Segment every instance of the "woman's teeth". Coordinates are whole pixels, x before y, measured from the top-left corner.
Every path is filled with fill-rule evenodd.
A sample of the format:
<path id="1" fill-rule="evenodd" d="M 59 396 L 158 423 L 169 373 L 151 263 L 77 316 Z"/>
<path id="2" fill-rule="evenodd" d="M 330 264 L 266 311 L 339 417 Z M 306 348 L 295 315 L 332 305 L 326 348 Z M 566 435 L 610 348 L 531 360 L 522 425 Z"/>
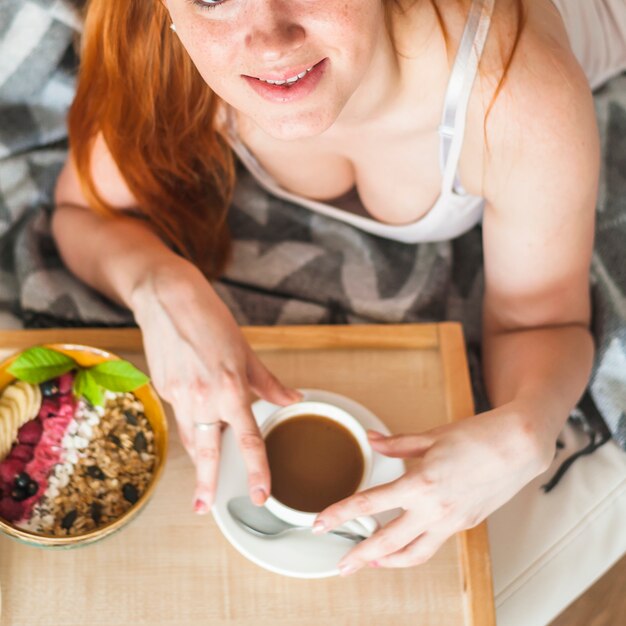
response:
<path id="1" fill-rule="evenodd" d="M 285 80 L 273 80 L 258 78 L 258 80 L 274 85 L 291 85 L 293 84 L 302 78 L 315 67 L 313 66 L 296 75 Z"/>

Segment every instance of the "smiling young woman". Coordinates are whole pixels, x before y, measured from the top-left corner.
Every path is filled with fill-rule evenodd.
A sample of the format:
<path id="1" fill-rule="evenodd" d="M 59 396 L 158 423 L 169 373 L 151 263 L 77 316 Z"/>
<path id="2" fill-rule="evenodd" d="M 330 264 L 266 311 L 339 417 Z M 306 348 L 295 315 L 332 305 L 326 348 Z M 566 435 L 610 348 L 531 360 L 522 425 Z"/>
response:
<path id="1" fill-rule="evenodd" d="M 89 3 L 82 40 L 81 63 L 76 96 L 69 117 L 69 134 L 77 173 L 90 207 L 108 216 L 114 209 L 98 191 L 92 168 L 92 150 L 97 137 L 101 137 L 115 163 L 125 163 L 120 173 L 141 210 L 161 236 L 212 279 L 220 274 L 228 258 L 229 244 L 226 216 L 235 180 L 232 151 L 220 133 L 216 118 L 223 99 L 238 109 L 221 77 L 243 62 L 222 57 L 221 50 L 201 56 L 199 40 L 212 37 L 198 26 L 197 11 L 209 9 L 211 19 L 228 9 L 221 2 L 172 2 L 180 12 L 180 29 L 173 32 L 166 4 L 160 1 L 114 3 L 94 0 Z M 307 119 L 303 133 L 311 135 L 330 125 L 359 81 L 372 54 L 371 40 L 385 34 L 401 55 L 414 48 L 411 12 L 420 0 L 387 0 L 379 6 L 374 2 L 345 4 L 346 21 L 357 14 L 360 19 L 347 30 L 357 35 L 360 45 L 353 53 L 353 59 L 341 80 L 344 92 L 335 108 L 326 113 L 327 118 L 314 125 Z M 512 7 L 493 16 L 501 25 L 498 34 L 502 57 L 498 80 L 503 83 L 523 26 L 522 0 L 515 0 Z M 284 88 L 284 95 L 263 85 L 256 76 L 240 75 L 265 98 L 292 101 L 295 95 L 307 96 L 324 70 L 325 58 L 312 57 L 315 66 L 289 68 L 287 72 L 312 69 L 303 89 Z M 455 46 L 447 31 L 444 17 L 436 0 L 421 0 L 429 3 L 452 60 Z M 343 42 L 345 25 L 340 22 L 324 37 Z M 455 0 L 454 13 L 463 19 L 471 0 Z M 224 29 L 232 10 L 215 22 L 221 39 L 229 41 Z M 262 3 L 231 2 L 232 6 L 246 4 L 249 10 L 262 11 Z M 328 14 L 325 25 L 338 13 L 325 5 L 315 11 Z M 189 51 L 179 39 L 189 21 Z M 281 79 L 280 74 L 266 69 L 264 79 Z M 375 33 L 379 17 L 383 17 L 385 29 Z M 287 125 L 280 110 L 274 124 Z M 364 21 L 368 22 L 369 38 L 360 28 Z M 369 7 L 369 19 L 363 17 L 363 7 Z M 269 61 L 270 67 L 282 63 Z M 322 2 L 308 4 L 329 5 Z"/>
<path id="2" fill-rule="evenodd" d="M 493 409 L 433 432 L 370 440 L 373 448 L 392 456 L 419 457 L 421 463 L 396 482 L 335 504 L 320 514 L 318 527 L 327 530 L 354 516 L 402 507 L 406 513 L 353 550 L 343 562 L 346 574 L 370 562 L 389 567 L 413 565 L 427 559 L 449 535 L 479 523 L 549 465 L 558 433 L 586 386 L 593 358 L 588 281 L 599 167 L 599 145 L 589 84 L 626 68 L 626 8 L 621 0 L 571 0 L 565 22 L 558 8 L 564 0 L 343 0 L 131 0 L 121 3 L 93 0 L 88 5 L 77 96 L 70 114 L 70 156 L 58 180 L 53 232 L 65 262 L 85 282 L 131 309 L 142 331 L 149 366 L 157 390 L 174 405 L 182 438 L 197 467 L 196 512 L 207 512 L 216 492 L 222 423 L 232 426 L 248 469 L 250 496 L 259 505 L 267 499 L 271 481 L 264 447 L 248 403 L 248 390 L 278 405 L 293 402 L 300 394 L 283 386 L 258 360 L 210 283 L 228 262 L 227 211 L 234 183 L 233 151 L 270 192 L 380 237 L 412 243 L 453 239 L 482 220 L 485 273 L 483 312 L 483 371 Z M 365 216 L 336 207 L 333 199 L 356 188 Z M 580 59 L 588 62 L 583 69 L 572 52 L 570 36 L 586 32 Z M 593 55 L 595 42 L 610 40 L 610 54 Z"/>

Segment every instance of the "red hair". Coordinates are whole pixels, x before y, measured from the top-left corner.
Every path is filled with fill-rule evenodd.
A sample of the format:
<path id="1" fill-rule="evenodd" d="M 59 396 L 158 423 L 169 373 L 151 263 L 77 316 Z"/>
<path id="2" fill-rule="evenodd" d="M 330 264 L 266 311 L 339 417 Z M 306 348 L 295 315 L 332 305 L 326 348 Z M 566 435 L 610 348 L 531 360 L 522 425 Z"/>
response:
<path id="1" fill-rule="evenodd" d="M 69 137 L 82 187 L 90 206 L 102 214 L 113 215 L 114 211 L 101 197 L 91 176 L 90 157 L 95 137 L 101 133 L 141 211 L 165 240 L 187 258 L 191 259 L 210 277 L 218 276 L 228 258 L 229 243 L 226 217 L 234 182 L 233 159 L 229 148 L 215 130 L 215 118 L 218 99 L 206 84 L 181 45 L 168 28 L 169 16 L 160 1 L 93 0 L 88 3 L 83 35 L 77 92 L 69 116 Z"/>
<path id="2" fill-rule="evenodd" d="M 91 173 L 90 157 L 96 135 L 101 134 L 128 187 L 138 202 L 138 207 L 163 239 L 198 266 L 210 279 L 218 276 L 228 260 L 230 241 L 226 220 L 235 180 L 233 158 L 230 150 L 216 130 L 215 118 L 219 99 L 205 83 L 177 38 L 169 31 L 169 15 L 160 0 L 90 0 L 87 4 L 77 91 L 69 116 L 69 136 L 82 189 L 90 206 L 102 214 L 111 216 L 116 213 L 99 194 Z M 491 105 L 500 90 L 519 40 L 523 23 L 522 0 L 516 0 L 516 34 L 506 62 Z M 390 12 L 406 3 L 402 0 L 386 0 L 386 24 L 391 25 Z M 449 41 L 443 17 L 436 0 L 430 0 L 437 14 L 444 36 Z M 470 0 L 456 0 L 466 6 Z"/>

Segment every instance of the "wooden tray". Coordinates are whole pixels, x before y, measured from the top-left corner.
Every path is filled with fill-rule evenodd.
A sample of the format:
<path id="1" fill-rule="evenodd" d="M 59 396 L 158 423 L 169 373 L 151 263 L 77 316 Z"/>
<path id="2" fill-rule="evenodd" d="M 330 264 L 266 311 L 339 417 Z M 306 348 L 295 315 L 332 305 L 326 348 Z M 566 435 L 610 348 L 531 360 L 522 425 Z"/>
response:
<path id="1" fill-rule="evenodd" d="M 246 560 L 226 541 L 210 516 L 200 517 L 192 514 L 193 470 L 172 427 L 169 461 L 153 498 L 139 518 L 115 536 L 87 548 L 61 552 L 41 551 L 0 536 L 0 580 L 3 591 L 3 626 L 153 625 L 317 626 L 321 623 L 346 626 L 418 625 L 431 626 L 493 626 L 495 622 L 487 533 L 484 523 L 448 541 L 426 565 L 408 569 L 362 571 L 350 577 L 315 580 L 292 579 L 269 573 Z M 369 407 L 395 432 L 421 431 L 474 413 L 462 334 L 459 325 L 448 323 L 426 325 L 245 328 L 245 335 L 262 359 L 286 384 L 326 389 L 347 395 Z M 0 331 L 0 358 L 36 343 L 71 342 L 107 348 L 146 368 L 139 331 L 129 329 L 56 329 L 46 331 Z"/>

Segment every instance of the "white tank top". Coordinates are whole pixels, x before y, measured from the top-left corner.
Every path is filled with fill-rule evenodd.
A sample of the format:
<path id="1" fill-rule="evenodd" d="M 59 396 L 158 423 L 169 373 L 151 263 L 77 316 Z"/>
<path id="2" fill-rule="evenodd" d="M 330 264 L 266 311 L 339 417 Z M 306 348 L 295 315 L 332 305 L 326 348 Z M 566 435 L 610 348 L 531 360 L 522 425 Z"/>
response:
<path id="1" fill-rule="evenodd" d="M 406 243 L 446 241 L 462 235 L 482 220 L 484 198 L 466 193 L 461 186 L 457 171 L 464 135 L 468 104 L 489 29 L 495 0 L 473 0 L 448 82 L 440 125 L 438 129 L 440 140 L 439 158 L 442 175 L 441 193 L 432 208 L 421 218 L 408 224 L 392 225 L 319 201 L 309 199 L 283 189 L 263 167 L 238 137 L 232 116 L 227 116 L 226 137 L 235 153 L 257 181 L 272 194 L 324 215 L 352 225 L 359 229 L 378 236 Z M 626 68 L 626 0 L 551 0 L 562 15 L 574 51 L 593 87 Z"/>

